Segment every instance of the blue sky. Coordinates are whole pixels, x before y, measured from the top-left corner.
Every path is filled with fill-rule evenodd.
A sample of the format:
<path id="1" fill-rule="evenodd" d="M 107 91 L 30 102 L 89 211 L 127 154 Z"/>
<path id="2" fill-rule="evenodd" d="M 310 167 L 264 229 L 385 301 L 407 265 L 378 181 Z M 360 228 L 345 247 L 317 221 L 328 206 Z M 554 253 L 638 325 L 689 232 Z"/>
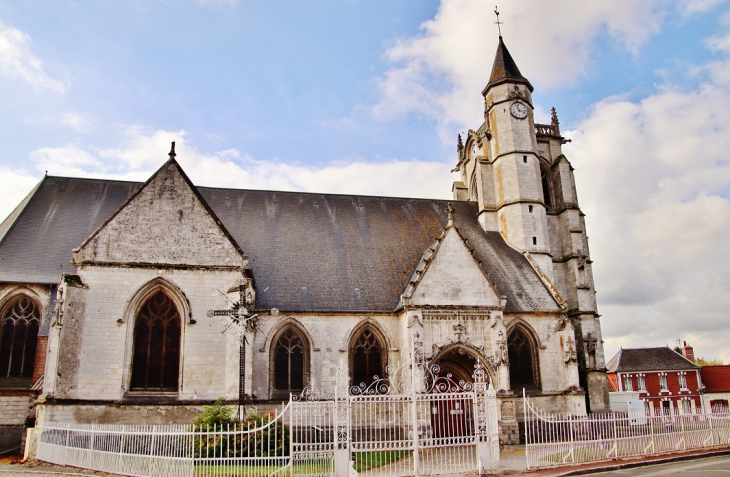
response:
<path id="1" fill-rule="evenodd" d="M 197 185 L 449 198 L 457 133 L 481 125 L 481 91 L 488 79 L 497 42 L 493 8 L 480 0 L 366 0 L 315 1 L 202 0 L 50 1 L 0 1 L 0 216 L 5 217 L 48 169 L 49 174 L 144 180 L 165 161 L 170 141 L 178 141 L 178 159 Z M 499 3 L 505 41 L 523 73 L 535 85 L 536 118 L 547 123 L 550 107 L 557 107 L 563 133 L 574 141 L 564 148 L 575 169 L 581 207 L 586 213 L 607 358 L 621 346 L 656 346 L 686 338 L 700 356 L 730 358 L 730 286 L 724 282 L 730 271 L 730 111 L 730 3 L 724 0 L 634 0 L 599 2 L 509 0 Z"/>

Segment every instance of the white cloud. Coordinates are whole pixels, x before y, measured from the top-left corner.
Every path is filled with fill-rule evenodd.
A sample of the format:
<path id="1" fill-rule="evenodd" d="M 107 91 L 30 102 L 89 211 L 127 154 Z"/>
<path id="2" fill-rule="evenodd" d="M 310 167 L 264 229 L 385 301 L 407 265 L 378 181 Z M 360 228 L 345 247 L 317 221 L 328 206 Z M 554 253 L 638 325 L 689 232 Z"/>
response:
<path id="1" fill-rule="evenodd" d="M 13 78 L 20 78 L 40 90 L 47 90 L 59 93 L 65 92 L 66 86 L 63 82 L 49 76 L 44 72 L 41 61 L 30 52 L 31 39 L 28 35 L 17 29 L 0 24 L 0 74 Z"/>
<path id="2" fill-rule="evenodd" d="M 730 282 L 726 279 L 730 273 L 730 111 L 721 105 L 730 103 L 730 82 L 720 82 L 715 76 L 715 82 L 702 85 L 692 92 L 665 88 L 637 103 L 615 99 L 596 103 L 587 119 L 574 130 L 565 133 L 574 141 L 564 149 L 575 166 L 581 206 L 586 213 L 602 324 L 608 358 L 620 347 L 657 346 L 683 339 L 694 345 L 697 355 L 730 359 Z M 729 68 L 728 59 L 714 65 L 718 68 Z"/>
<path id="3" fill-rule="evenodd" d="M 683 13 L 688 16 L 693 14 L 704 13 L 713 9 L 719 5 L 726 2 L 728 0 L 686 0 L 682 5 Z"/>
<path id="4" fill-rule="evenodd" d="M 199 5 L 211 7 L 234 7 L 240 4 L 241 0 L 195 0 Z"/>
<path id="5" fill-rule="evenodd" d="M 385 57 L 395 65 L 380 78 L 380 101 L 372 110 L 377 117 L 388 118 L 410 112 L 432 116 L 443 126 L 450 123 L 479 125 L 482 106 L 475 92 L 480 92 L 488 80 L 497 44 L 495 18 L 492 5 L 478 0 L 443 0 L 435 19 L 423 22 L 421 33 L 414 37 L 400 39 L 388 48 Z M 514 57 L 518 58 L 522 73 L 541 88 L 569 85 L 584 75 L 593 40 L 603 32 L 607 32 L 633 52 L 650 36 L 660 29 L 664 15 L 659 0 L 629 0 L 621 2 L 578 2 L 571 0 L 550 0 L 540 2 L 517 0 L 502 7 L 503 31 L 506 43 Z"/>
<path id="6" fill-rule="evenodd" d="M 48 175 L 106 178 L 124 180 L 144 181 L 167 160 L 171 142 L 176 141 L 176 158 L 194 183 L 203 186 L 353 194 L 413 197 L 450 198 L 452 178 L 449 165 L 436 162 L 391 160 L 377 163 L 370 163 L 361 158 L 343 158 L 342 162 L 317 167 L 294 165 L 279 160 L 269 161 L 256 160 L 236 150 L 225 150 L 208 153 L 201 152 L 187 143 L 184 131 L 147 130 L 139 127 L 128 127 L 124 144 L 116 148 L 83 148 L 78 146 L 46 147 L 33 151 L 30 156 L 31 163 L 40 172 L 48 171 Z M 32 178 L 3 194 L 4 204 L 0 204 L 0 216 L 5 217 L 38 180 Z M 12 177 L 18 176 L 27 173 L 13 172 Z"/>
<path id="7" fill-rule="evenodd" d="M 35 177 L 25 170 L 16 170 L 4 166 L 0 166 L 0 190 L 3 191 L 0 195 L 0 223 L 4 220 L 39 181 L 40 177 Z"/>

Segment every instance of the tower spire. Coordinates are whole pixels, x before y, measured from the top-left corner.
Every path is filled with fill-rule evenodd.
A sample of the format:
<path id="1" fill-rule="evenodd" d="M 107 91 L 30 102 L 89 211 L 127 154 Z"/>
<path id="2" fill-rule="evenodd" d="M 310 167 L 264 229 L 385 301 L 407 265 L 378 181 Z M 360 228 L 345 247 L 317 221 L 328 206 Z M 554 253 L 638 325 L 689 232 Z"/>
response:
<path id="1" fill-rule="evenodd" d="M 175 142 L 174 140 L 171 144 L 171 149 L 169 153 L 169 157 L 170 159 L 174 159 L 176 155 L 175 150 Z"/>
<path id="2" fill-rule="evenodd" d="M 525 84 L 529 89 L 531 93 L 534 89 L 530 83 L 520 72 L 515 62 L 504 43 L 502 36 L 500 34 L 499 42 L 489 82 L 481 94 L 485 95 L 488 89 L 492 87 L 506 82 L 515 83 L 520 83 Z"/>

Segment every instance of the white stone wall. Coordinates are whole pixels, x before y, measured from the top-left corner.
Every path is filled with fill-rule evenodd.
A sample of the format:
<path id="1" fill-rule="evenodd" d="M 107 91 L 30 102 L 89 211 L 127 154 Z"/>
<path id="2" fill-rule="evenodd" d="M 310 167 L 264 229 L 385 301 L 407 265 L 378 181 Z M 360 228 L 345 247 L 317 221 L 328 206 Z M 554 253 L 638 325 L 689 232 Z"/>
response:
<path id="1" fill-rule="evenodd" d="M 179 309 L 182 314 L 180 384 L 179 398 L 183 400 L 208 399 L 213 400 L 221 396 L 237 397 L 238 375 L 238 339 L 231 335 L 222 335 L 223 326 L 221 316 L 207 317 L 208 310 L 223 309 L 221 292 L 237 286 L 241 272 L 220 271 L 101 267 L 87 266 L 78 271 L 85 288 L 66 287 L 63 327 L 54 329 L 49 344 L 49 353 L 54 355 L 48 362 L 61 376 L 47 381 L 43 392 L 59 398 L 109 400 L 121 400 L 129 388 L 134 321 L 137 311 L 130 305 L 141 289 L 152 280 L 162 278 L 180 289 L 189 303 L 191 316 L 195 323 Z"/>
<path id="2" fill-rule="evenodd" d="M 2 395 L 0 398 L 0 425 L 23 425 L 26 418 L 29 414 L 29 410 L 32 403 L 32 398 L 28 395 Z"/>
<path id="3" fill-rule="evenodd" d="M 310 343 L 310 385 L 321 388 L 327 392 L 333 392 L 337 367 L 342 365 L 349 374 L 349 346 L 355 330 L 364 323 L 370 323 L 384 336 L 388 350 L 388 364 L 395 364 L 400 360 L 401 348 L 408 345 L 402 338 L 400 325 L 401 319 L 397 314 L 321 314 L 301 312 L 297 313 L 282 313 L 277 316 L 263 315 L 258 323 L 259 331 L 255 334 L 250 347 L 253 362 L 252 371 L 249 375 L 252 382 L 252 391 L 255 399 L 268 399 L 272 388 L 270 380 L 269 366 L 274 338 L 283 327 L 294 321 L 306 330 Z"/>

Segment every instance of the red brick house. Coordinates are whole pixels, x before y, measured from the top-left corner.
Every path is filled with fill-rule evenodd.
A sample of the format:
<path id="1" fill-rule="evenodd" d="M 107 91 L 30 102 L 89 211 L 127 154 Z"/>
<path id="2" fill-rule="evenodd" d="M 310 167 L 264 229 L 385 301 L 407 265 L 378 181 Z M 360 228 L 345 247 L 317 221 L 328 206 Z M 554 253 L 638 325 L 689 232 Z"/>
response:
<path id="1" fill-rule="evenodd" d="M 695 364 L 692 348 L 685 344 L 683 350 L 684 356 L 667 347 L 651 348 L 621 349 L 607 364 L 610 387 L 620 392 L 631 391 L 638 392 L 648 411 L 661 410 L 689 413 L 702 408 L 702 382 L 700 374 L 701 367 Z"/>
<path id="2" fill-rule="evenodd" d="M 703 366 L 701 370 L 701 379 L 705 387 L 704 392 L 704 402 L 705 408 L 714 412 L 727 412 L 730 400 L 730 365 L 716 365 L 712 366 Z"/>

